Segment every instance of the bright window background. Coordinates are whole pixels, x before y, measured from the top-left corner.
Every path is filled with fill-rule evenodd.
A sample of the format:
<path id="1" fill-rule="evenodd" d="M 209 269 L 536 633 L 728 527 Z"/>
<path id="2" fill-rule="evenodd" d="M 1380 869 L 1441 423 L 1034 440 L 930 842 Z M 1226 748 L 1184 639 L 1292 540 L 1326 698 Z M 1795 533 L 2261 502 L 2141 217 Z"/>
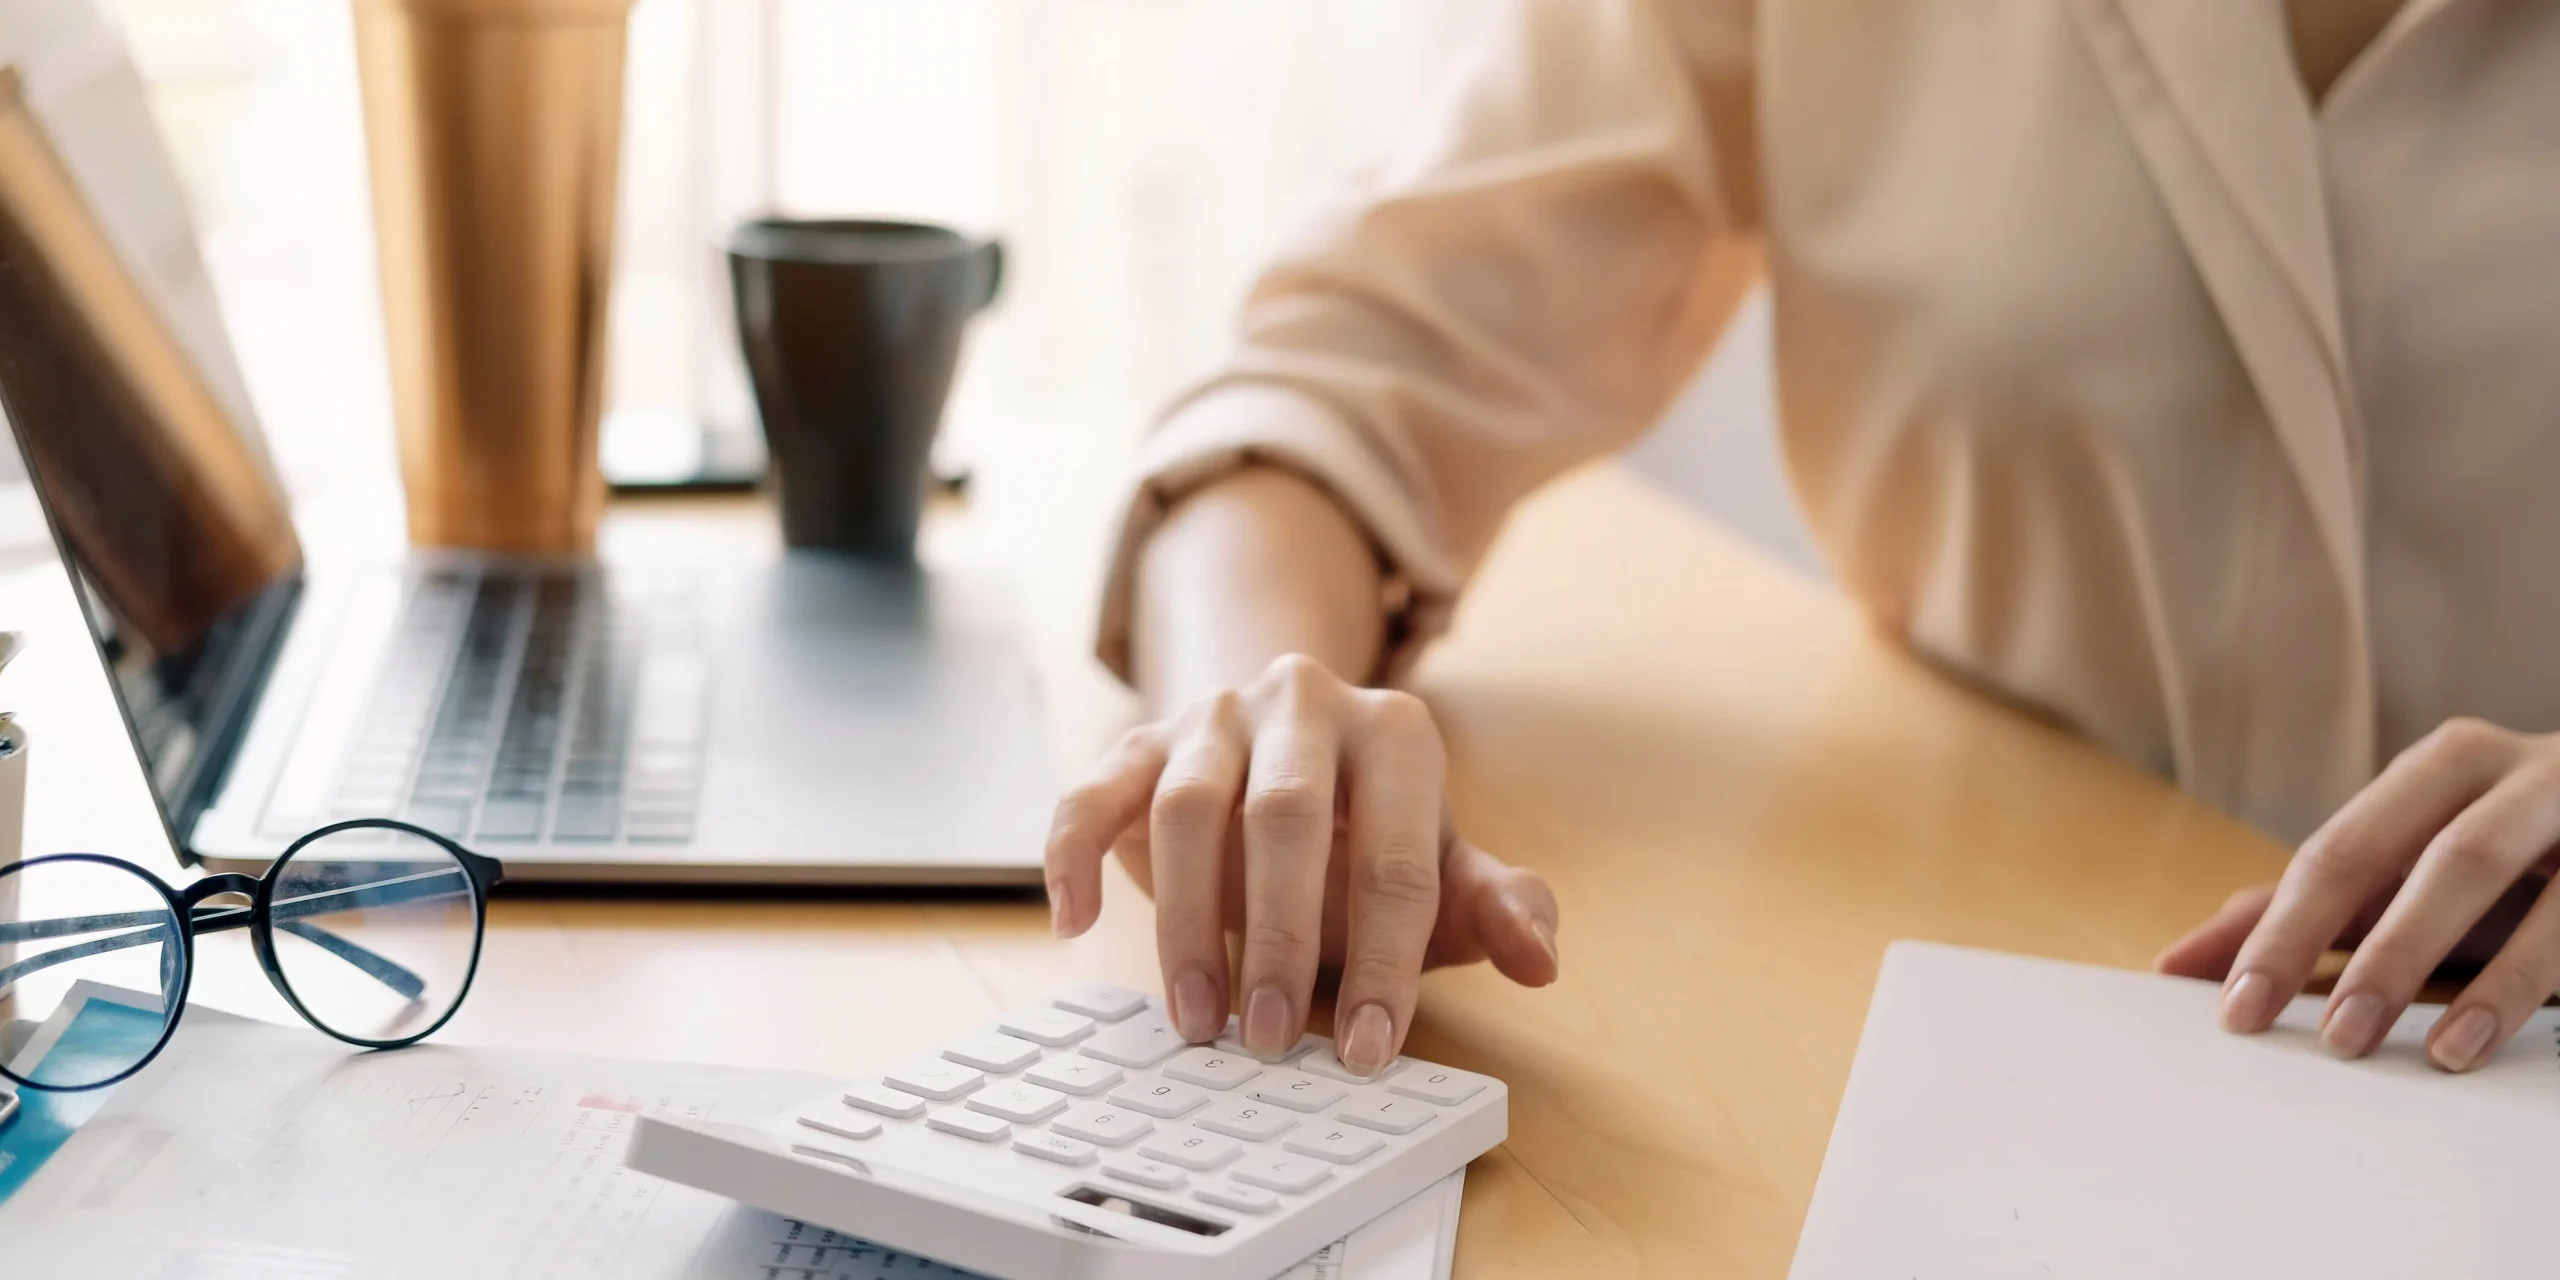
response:
<path id="1" fill-rule="evenodd" d="M 609 401 L 616 415 L 684 415 L 743 430 L 753 421 L 730 327 L 720 239 L 739 217 L 762 210 L 920 217 L 1004 236 L 1011 251 L 1006 299 L 976 327 L 946 427 L 962 461 L 1002 453 L 1053 489 L 1011 504 L 1042 535 L 1098 537 L 1124 446 L 1166 394 L 1216 360 L 1256 262 L 1328 184 L 1404 136 L 1480 26 L 1505 6 L 1474 0 L 639 0 L 632 16 Z M 397 544 L 396 488 L 348 0 L 101 0 L 124 22 L 202 224 L 209 260 L 260 415 L 307 525 L 362 532 L 385 550 Z M 1630 454 L 1636 468 L 1806 571 L 1822 572 L 1777 459 L 1766 299 L 1754 298 L 1667 424 Z"/>
<path id="2" fill-rule="evenodd" d="M 1011 251 L 1006 298 L 975 332 L 949 425 L 963 447 L 986 451 L 1063 432 L 1122 439 L 1138 430 L 1150 406 L 1217 357 L 1254 262 L 1331 179 L 1383 149 L 1414 117 L 1469 7 L 1461 0 L 639 0 L 632 18 L 621 231 L 607 399 L 617 412 L 702 414 L 737 425 L 750 422 L 733 352 L 719 240 L 738 217 L 759 209 L 920 217 L 1004 236 Z M 348 0 L 103 0 L 124 25 L 188 188 L 264 428 L 308 523 L 335 508 L 392 537 L 381 506 L 396 490 Z"/>

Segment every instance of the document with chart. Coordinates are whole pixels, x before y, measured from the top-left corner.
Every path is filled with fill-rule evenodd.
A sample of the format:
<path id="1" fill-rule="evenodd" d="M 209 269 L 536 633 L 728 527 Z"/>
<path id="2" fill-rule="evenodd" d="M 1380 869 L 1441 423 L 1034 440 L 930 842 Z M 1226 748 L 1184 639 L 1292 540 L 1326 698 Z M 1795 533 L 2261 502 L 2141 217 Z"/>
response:
<path id="1" fill-rule="evenodd" d="M 706 1119 L 756 1119 L 800 1100 L 822 1084 L 818 1076 L 424 1046 L 391 1053 L 359 1054 L 313 1034 L 196 1009 L 159 1060 L 107 1094 L 28 1094 L 28 1112 L 0 1131 L 0 1253 L 42 1275 L 190 1280 L 200 1277 L 485 1277 L 491 1280 L 923 1280 L 960 1273 L 624 1169 L 621 1154 L 637 1116 L 650 1112 Z M 1292 1272 L 1288 1280 L 1436 1280 L 1447 1275 L 1462 1175 L 1455 1176 Z M 63 1049 L 87 1029 L 75 1023 L 51 1037 Z"/>

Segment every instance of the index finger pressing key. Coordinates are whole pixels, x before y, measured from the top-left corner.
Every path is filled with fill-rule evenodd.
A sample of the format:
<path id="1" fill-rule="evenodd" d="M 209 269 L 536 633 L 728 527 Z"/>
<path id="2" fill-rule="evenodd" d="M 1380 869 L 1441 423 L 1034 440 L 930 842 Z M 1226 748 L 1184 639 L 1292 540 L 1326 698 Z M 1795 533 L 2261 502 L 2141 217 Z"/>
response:
<path id="1" fill-rule="evenodd" d="M 1426 710 L 1411 696 L 1390 692 L 1346 750 L 1350 829 L 1349 934 L 1338 1008 L 1349 1012 L 1339 1023 L 1339 1055 L 1346 1066 L 1366 1076 L 1394 1059 L 1409 1025 L 1419 975 L 1437 917 L 1444 832 L 1441 810 L 1446 761 Z"/>

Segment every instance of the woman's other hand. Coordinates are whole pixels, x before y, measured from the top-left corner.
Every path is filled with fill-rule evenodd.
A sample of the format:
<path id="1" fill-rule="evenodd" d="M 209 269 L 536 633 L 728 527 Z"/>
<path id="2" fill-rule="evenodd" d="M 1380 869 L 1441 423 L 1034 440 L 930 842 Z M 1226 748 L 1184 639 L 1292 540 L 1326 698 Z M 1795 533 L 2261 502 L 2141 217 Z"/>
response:
<path id="1" fill-rule="evenodd" d="M 2445 1071 L 2465 1071 L 2485 1062 L 2560 985 L 2560 894 L 2547 892 L 2560 846 L 2560 735 L 2524 735 L 2472 720 L 2453 720 L 2408 750 L 2303 845 L 2276 886 L 2246 890 L 2161 956 L 2163 971 L 2225 981 L 2220 1015 L 2227 1029 L 2244 1034 L 2264 1030 L 2304 987 L 2325 950 L 2351 947 L 2353 954 L 2328 1000 L 2319 1032 L 2324 1045 L 2339 1056 L 2362 1057 L 2379 1043 L 2439 965 L 2452 960 L 2482 964 L 2428 1035 L 2427 1054 Z"/>
<path id="2" fill-rule="evenodd" d="M 1233 992 L 1241 992 L 1243 1040 L 1257 1053 L 1284 1050 L 1302 1034 L 1320 966 L 1340 968 L 1336 1030 L 1343 1062 L 1365 1074 L 1391 1061 L 1404 1042 L 1424 967 L 1486 959 L 1524 985 L 1545 985 L 1557 977 L 1555 897 L 1541 879 L 1457 838 L 1446 819 L 1444 746 L 1428 708 L 1409 693 L 1356 687 L 1311 658 L 1291 653 L 1240 686 L 1215 691 L 1127 734 L 1059 805 L 1047 849 L 1047 877 L 1056 931 L 1070 938 L 1090 928 L 1100 909 L 1102 857 L 1113 850 L 1154 898 L 1164 985 L 1178 1030 L 1190 1041 L 1207 1041 L 1223 1031 Z M 1241 967 L 1230 975 L 1226 936 L 1231 929 L 1242 937 Z"/>

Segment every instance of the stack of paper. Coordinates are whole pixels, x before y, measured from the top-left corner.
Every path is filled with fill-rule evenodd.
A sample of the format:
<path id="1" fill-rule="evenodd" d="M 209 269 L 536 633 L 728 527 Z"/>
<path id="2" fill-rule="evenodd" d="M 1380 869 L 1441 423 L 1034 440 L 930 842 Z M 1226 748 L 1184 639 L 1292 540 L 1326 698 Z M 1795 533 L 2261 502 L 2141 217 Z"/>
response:
<path id="1" fill-rule="evenodd" d="M 307 1029 L 272 1026 L 195 1008 L 172 1044 L 145 1072 L 103 1094 L 24 1093 L 22 1114 L 0 1129 L 0 1269 L 17 1277 L 179 1280 L 350 1277 L 732 1280 L 921 1280 L 959 1273 L 624 1169 L 620 1155 L 636 1115 L 652 1111 L 706 1118 L 760 1119 L 824 1087 L 816 1076 L 422 1046 L 393 1053 L 356 1053 Z M 1462 1175 L 1457 1175 L 1295 1270 L 1288 1280 L 1441 1280 L 1448 1275 Z M 41 1052 L 75 1051 L 83 1033 L 76 1003 L 32 1040 L 13 1068 L 31 1070 Z"/>

